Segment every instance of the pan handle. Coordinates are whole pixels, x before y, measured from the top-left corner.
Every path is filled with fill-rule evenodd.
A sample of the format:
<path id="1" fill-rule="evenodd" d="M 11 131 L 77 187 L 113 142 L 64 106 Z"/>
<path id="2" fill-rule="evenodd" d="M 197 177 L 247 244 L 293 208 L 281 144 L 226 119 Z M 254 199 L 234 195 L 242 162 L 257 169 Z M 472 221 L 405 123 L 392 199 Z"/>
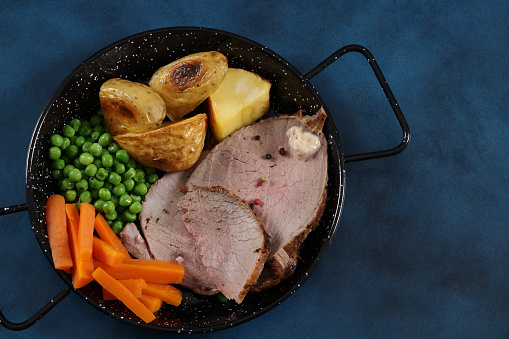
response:
<path id="1" fill-rule="evenodd" d="M 67 286 L 61 291 L 40 309 L 36 312 L 29 318 L 22 322 L 16 323 L 8 321 L 0 310 L 0 324 L 6 328 L 10 330 L 18 331 L 26 329 L 33 325 L 68 295 L 72 291 L 72 287 Z M 18 212 L 24 211 L 28 209 L 27 204 L 20 204 L 12 206 L 0 208 L 0 215 L 5 215 Z"/>
<path id="2" fill-rule="evenodd" d="M 385 150 L 377 151 L 345 156 L 345 162 L 352 162 L 380 158 L 395 155 L 403 151 L 407 146 L 410 140 L 410 132 L 408 124 L 390 88 L 379 67 L 372 54 L 365 47 L 358 45 L 348 45 L 338 50 L 302 77 L 303 79 L 308 81 L 327 67 L 340 57 L 350 52 L 356 52 L 360 53 L 366 58 L 381 86 L 398 120 L 403 132 L 403 138 L 401 143 L 394 148 Z"/>

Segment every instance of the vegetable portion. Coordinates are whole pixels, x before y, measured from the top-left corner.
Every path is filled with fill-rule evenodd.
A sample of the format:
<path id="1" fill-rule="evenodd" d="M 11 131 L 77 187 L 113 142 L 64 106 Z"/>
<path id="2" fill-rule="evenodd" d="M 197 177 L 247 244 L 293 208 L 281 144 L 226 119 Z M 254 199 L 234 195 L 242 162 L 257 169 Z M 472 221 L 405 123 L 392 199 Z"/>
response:
<path id="1" fill-rule="evenodd" d="M 66 214 L 65 199 L 60 195 L 57 194 L 50 196 L 46 204 L 46 216 L 48 239 L 52 252 L 52 256 L 55 268 L 60 270 L 69 271 L 73 265 L 69 242 L 67 227 Z"/>
<path id="2" fill-rule="evenodd" d="M 80 214 L 78 234 L 78 253 L 79 257 L 83 260 L 88 260 L 92 257 L 93 243 L 94 221 L 95 217 L 95 210 L 93 206 L 88 203 L 84 202 L 79 205 L 80 210 Z"/>
<path id="3" fill-rule="evenodd" d="M 115 248 L 106 242 L 95 236 L 93 238 L 93 257 L 106 263 L 111 266 L 119 266 L 125 258 L 125 254 Z"/>
<path id="4" fill-rule="evenodd" d="M 116 267 L 110 266 L 98 260 L 94 260 L 94 266 L 103 268 L 106 272 L 116 279 L 122 280 L 129 279 L 137 279 L 141 278 L 148 282 L 163 284 L 180 284 L 184 275 L 184 267 L 178 263 L 165 261 L 154 260 L 124 259 L 121 265 Z"/>

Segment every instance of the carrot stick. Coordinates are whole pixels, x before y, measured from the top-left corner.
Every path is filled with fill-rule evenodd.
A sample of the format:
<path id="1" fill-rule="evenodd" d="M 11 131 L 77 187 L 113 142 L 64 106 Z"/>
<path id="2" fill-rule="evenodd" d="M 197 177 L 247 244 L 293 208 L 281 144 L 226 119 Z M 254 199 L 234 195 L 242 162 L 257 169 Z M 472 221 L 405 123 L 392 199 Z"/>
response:
<path id="1" fill-rule="evenodd" d="M 121 283 L 126 287 L 138 298 L 142 295 L 143 288 L 147 286 L 146 282 L 142 279 L 129 279 L 125 280 L 117 280 Z M 105 289 L 103 287 L 103 296 L 104 300 L 113 300 L 117 298 Z"/>
<path id="2" fill-rule="evenodd" d="M 127 279 L 134 279 L 143 278 L 147 283 L 150 282 L 165 284 L 178 284 L 181 282 L 184 275 L 184 267 L 177 263 L 165 261 L 151 260 L 125 259 L 123 263 L 116 267 L 110 266 L 98 260 L 94 260 L 94 266 L 103 268 L 106 272 L 116 279 L 122 280 Z"/>
<path id="3" fill-rule="evenodd" d="M 169 304 L 175 306 L 179 306 L 182 300 L 182 292 L 178 289 L 173 286 L 166 284 L 147 283 L 147 286 L 143 290 L 143 294 L 144 294 L 156 297 Z"/>
<path id="4" fill-rule="evenodd" d="M 54 194 L 48 198 L 46 205 L 46 217 L 48 238 L 54 264 L 55 268 L 60 270 L 69 271 L 73 264 L 70 249 L 68 237 L 66 217 L 65 202 L 64 197 L 58 194 Z"/>
<path id="5" fill-rule="evenodd" d="M 156 297 L 144 294 L 137 298 L 153 313 L 161 309 L 163 302 L 162 300 Z"/>
<path id="6" fill-rule="evenodd" d="M 86 202 L 82 202 L 79 206 L 80 210 L 80 217 L 78 239 L 78 245 L 79 255 L 82 260 L 89 260 L 92 255 L 93 247 L 93 236 L 94 228 L 95 210 L 94 206 Z"/>
<path id="7" fill-rule="evenodd" d="M 111 266 L 119 266 L 125 258 L 125 254 L 119 251 L 109 244 L 94 235 L 93 240 L 93 251 L 92 253 L 93 257 L 98 259 Z"/>
<path id="8" fill-rule="evenodd" d="M 127 250 L 125 248 L 121 241 L 108 224 L 105 219 L 101 214 L 97 214 L 94 223 L 94 227 L 96 231 L 101 239 L 109 244 L 119 251 L 124 253 L 126 259 L 131 257 Z"/>
<path id="9" fill-rule="evenodd" d="M 93 281 L 92 273 L 94 270 L 93 259 L 84 260 L 79 256 L 78 245 L 78 233 L 80 217 L 79 213 L 75 204 L 66 204 L 65 208 L 67 216 L 68 228 L 72 255 L 73 259 L 72 278 L 74 288 L 80 288 Z"/>
<path id="10" fill-rule="evenodd" d="M 99 267 L 93 272 L 93 276 L 96 281 L 104 288 L 114 295 L 121 301 L 135 314 L 148 324 L 155 319 L 154 315 L 147 307 L 143 305 L 130 290 L 117 280 L 112 277 L 101 268 Z"/>

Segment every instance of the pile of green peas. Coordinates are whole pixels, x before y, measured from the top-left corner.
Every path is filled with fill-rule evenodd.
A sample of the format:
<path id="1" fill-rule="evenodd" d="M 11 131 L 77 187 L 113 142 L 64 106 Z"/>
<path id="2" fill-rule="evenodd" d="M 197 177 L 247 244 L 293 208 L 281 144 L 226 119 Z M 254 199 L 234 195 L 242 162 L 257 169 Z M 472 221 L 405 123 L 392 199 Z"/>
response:
<path id="1" fill-rule="evenodd" d="M 102 112 L 100 109 L 90 120 L 84 120 L 74 119 L 62 128 L 61 134 L 57 133 L 50 136 L 49 158 L 52 162 L 52 177 L 58 180 L 58 185 L 67 202 L 74 203 L 86 202 L 93 204 L 96 210 L 102 213 L 115 233 L 119 233 L 127 223 L 137 221 L 142 208 L 142 202 L 151 184 L 158 180 L 159 176 L 156 169 L 143 166 L 132 159 L 127 151 L 121 149 L 108 132 Z"/>

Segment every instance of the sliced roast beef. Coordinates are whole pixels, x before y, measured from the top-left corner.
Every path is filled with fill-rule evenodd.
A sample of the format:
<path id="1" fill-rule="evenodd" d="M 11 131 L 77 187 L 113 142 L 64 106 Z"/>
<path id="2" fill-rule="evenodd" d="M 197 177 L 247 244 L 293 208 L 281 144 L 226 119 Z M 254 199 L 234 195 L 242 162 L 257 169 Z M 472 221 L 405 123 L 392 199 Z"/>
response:
<path id="1" fill-rule="evenodd" d="M 119 234 L 121 240 L 124 246 L 130 254 L 134 257 L 138 259 L 147 260 L 154 259 L 150 252 L 148 248 L 147 244 L 145 240 L 140 233 L 137 227 L 134 223 L 127 223 Z"/>
<path id="2" fill-rule="evenodd" d="M 183 194 L 177 190 L 182 186 L 190 175 L 191 170 L 181 172 L 168 173 L 152 185 L 143 202 L 143 209 L 140 215 L 141 228 L 154 259 L 159 260 L 173 261 L 183 264 L 185 268 L 185 274 L 181 285 L 191 289 L 200 294 L 209 295 L 217 293 L 216 286 L 210 278 L 198 252 L 195 240 L 186 228 L 182 219 L 183 213 L 177 208 L 177 202 Z"/>
<path id="3" fill-rule="evenodd" d="M 303 118 L 301 114 L 268 118 L 262 121 L 240 129 L 215 147 L 205 159 L 197 166 L 182 189 L 186 190 L 193 185 L 205 187 L 218 186 L 226 188 L 252 206 L 255 214 L 261 221 L 270 238 L 271 252 L 263 273 L 253 290 L 261 290 L 274 285 L 293 274 L 297 260 L 300 246 L 309 233 L 318 223 L 324 208 L 326 197 L 327 171 L 327 143 L 321 131 L 326 115 L 322 109 L 312 117 Z M 315 154 L 301 161 L 293 156 L 288 142 L 287 131 L 293 126 L 300 127 L 305 131 L 317 133 L 321 144 Z"/>
<path id="4" fill-rule="evenodd" d="M 178 204 L 179 208 L 186 213 L 181 217 L 187 228 L 196 240 L 203 262 L 212 280 L 223 295 L 229 299 L 234 299 L 237 303 L 241 303 L 246 294 L 257 280 L 263 267 L 270 250 L 270 245 L 267 234 L 249 206 L 229 191 L 220 187 L 204 187 L 190 186 L 185 196 L 182 197 Z"/>

